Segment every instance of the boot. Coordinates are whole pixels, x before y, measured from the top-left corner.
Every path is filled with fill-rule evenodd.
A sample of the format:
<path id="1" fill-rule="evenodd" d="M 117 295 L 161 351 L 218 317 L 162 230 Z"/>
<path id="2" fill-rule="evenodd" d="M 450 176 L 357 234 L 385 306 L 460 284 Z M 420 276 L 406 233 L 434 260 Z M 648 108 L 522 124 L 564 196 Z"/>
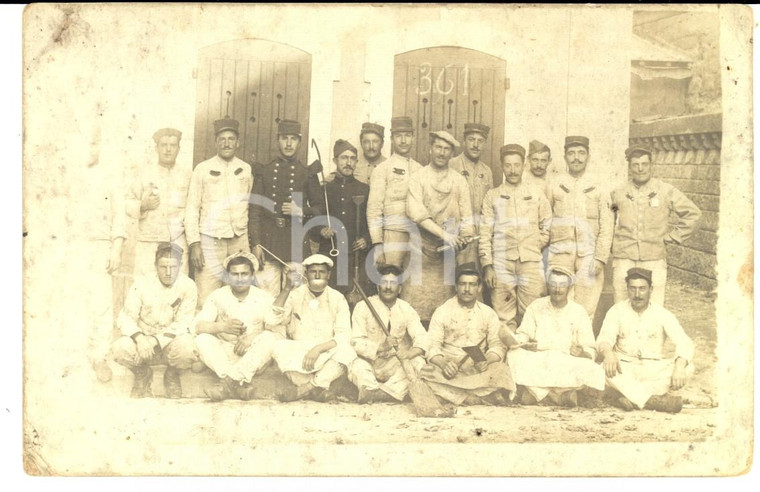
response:
<path id="1" fill-rule="evenodd" d="M 220 401 L 237 397 L 236 396 L 235 381 L 228 377 L 219 378 L 218 382 L 211 386 L 204 389 L 205 395 L 213 401 Z"/>
<path id="2" fill-rule="evenodd" d="M 250 383 L 245 383 L 236 387 L 236 392 L 239 399 L 244 401 L 248 401 L 256 398 L 255 389 Z"/>
<path id="3" fill-rule="evenodd" d="M 521 405 L 537 405 L 538 401 L 530 392 L 527 388 L 521 387 L 521 393 L 519 401 Z"/>
<path id="4" fill-rule="evenodd" d="M 378 388 L 372 389 L 368 389 L 363 387 L 359 389 L 359 393 L 357 401 L 358 403 L 363 404 L 378 402 L 389 401 L 386 396 L 390 398 L 385 392 Z"/>
<path id="5" fill-rule="evenodd" d="M 182 397 L 182 391 L 179 370 L 173 366 L 168 366 L 165 371 L 163 380 L 165 393 L 166 398 L 177 399 Z"/>
<path id="6" fill-rule="evenodd" d="M 97 379 L 102 383 L 106 383 L 112 380 L 112 371 L 108 363 L 104 360 L 92 362 L 92 367 L 96 374 Z"/>
<path id="7" fill-rule="evenodd" d="M 680 396 L 660 395 L 654 395 L 649 398 L 644 408 L 661 412 L 678 413 L 682 410 L 682 400 Z"/>
<path id="8" fill-rule="evenodd" d="M 564 407 L 573 408 L 578 406 L 577 397 L 577 391 L 566 391 L 559 395 L 558 400 L 558 405 Z"/>
<path id="9" fill-rule="evenodd" d="M 152 396 L 151 389 L 151 384 L 153 376 L 153 371 L 147 364 L 143 364 L 134 367 L 131 369 L 134 375 L 134 381 L 130 396 L 133 398 L 142 398 Z"/>
<path id="10" fill-rule="evenodd" d="M 635 407 L 631 401 L 627 397 L 621 396 L 613 401 L 613 405 L 627 412 L 634 411 Z"/>

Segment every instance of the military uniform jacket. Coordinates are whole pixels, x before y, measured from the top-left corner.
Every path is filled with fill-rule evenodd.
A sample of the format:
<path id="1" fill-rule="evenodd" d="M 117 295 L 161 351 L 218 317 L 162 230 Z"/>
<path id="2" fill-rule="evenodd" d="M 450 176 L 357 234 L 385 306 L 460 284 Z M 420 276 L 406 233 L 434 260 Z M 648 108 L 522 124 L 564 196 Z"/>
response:
<path id="1" fill-rule="evenodd" d="M 569 253 L 584 257 L 592 255 L 598 260 L 604 263 L 608 260 L 611 243 L 614 217 L 610 208 L 609 194 L 598 181 L 585 172 L 582 176 L 576 178 L 568 174 L 561 175 L 553 180 L 547 188 L 549 192 L 547 196 L 553 212 L 549 248 L 550 252 L 556 254 Z"/>
<path id="2" fill-rule="evenodd" d="M 506 261 L 542 261 L 541 250 L 548 244 L 552 219 L 551 210 L 548 200 L 541 190 L 533 186 L 520 183 L 517 187 L 505 182 L 498 187 L 490 189 L 486 194 L 481 211 L 479 253 L 483 267 L 496 264 L 502 264 Z"/>
<path id="3" fill-rule="evenodd" d="M 317 175 L 322 170 L 321 163 L 316 162 L 307 167 L 297 159 L 289 159 L 279 156 L 267 164 L 254 163 L 253 170 L 254 181 L 252 202 L 249 209 L 249 227 L 252 245 L 260 244 L 274 253 L 284 261 L 291 261 L 291 227 L 299 227 L 311 217 L 324 214 L 324 199 Z M 303 209 L 303 218 L 283 214 L 282 209 L 283 204 L 292 200 L 296 193 L 301 193 L 299 206 Z M 306 240 L 305 230 L 302 238 Z M 274 210 L 270 210 L 273 204 Z M 302 258 L 296 258 L 299 262 Z"/>
<path id="4" fill-rule="evenodd" d="M 641 187 L 637 187 L 631 182 L 613 191 L 611 196 L 612 208 L 617 214 L 613 237 L 612 254 L 614 258 L 623 258 L 638 261 L 647 261 L 664 259 L 666 254 L 665 244 L 669 242 L 680 244 L 692 234 L 701 216 L 701 212 L 692 201 L 672 185 L 653 178 Z M 675 219 L 675 224 L 670 223 L 671 216 Z"/>
<path id="5" fill-rule="evenodd" d="M 346 231 L 348 239 L 347 245 L 342 238 L 342 234 L 337 233 L 335 237 L 336 248 L 343 252 L 350 252 L 352 243 L 361 236 L 369 243 L 370 238 L 367 226 L 366 211 L 369 189 L 368 185 L 359 181 L 353 177 L 345 177 L 338 175 L 333 181 L 325 185 L 327 194 L 332 228 L 339 232 L 342 224 Z M 362 203 L 359 207 L 359 236 L 356 233 L 357 208 L 353 200 L 353 196 L 362 196 Z M 329 240 L 322 239 L 322 243 L 329 243 Z"/>
<path id="6" fill-rule="evenodd" d="M 483 162 L 479 160 L 475 165 L 463 153 L 453 158 L 449 162 L 449 167 L 453 170 L 465 177 L 470 191 L 473 212 L 479 214 L 481 209 L 484 197 L 487 191 L 493 188 L 493 176 L 490 168 Z"/>

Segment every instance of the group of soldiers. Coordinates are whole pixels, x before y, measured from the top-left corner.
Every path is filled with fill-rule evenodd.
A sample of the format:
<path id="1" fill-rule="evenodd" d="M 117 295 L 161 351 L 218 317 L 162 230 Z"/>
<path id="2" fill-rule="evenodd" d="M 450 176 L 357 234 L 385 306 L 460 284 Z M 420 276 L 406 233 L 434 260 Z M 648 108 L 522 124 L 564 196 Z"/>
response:
<path id="1" fill-rule="evenodd" d="M 672 412 L 681 411 L 681 398 L 667 393 L 682 387 L 693 370 L 693 344 L 673 314 L 663 307 L 667 268 L 664 245 L 686 241 L 702 214 L 677 188 L 652 177 L 652 151 L 636 144 L 625 151 L 630 180 L 611 192 L 602 180 L 586 170 L 590 155 L 589 138 L 568 135 L 564 147 L 565 173 L 551 173 L 551 148 L 534 139 L 527 150 L 514 142 L 499 149 L 504 183 L 494 187 L 491 167 L 480 160 L 491 129 L 479 123 L 465 123 L 462 144 L 446 131 L 429 132 L 430 162 L 423 166 L 410 157 L 416 135 L 411 117 L 395 117 L 390 121 L 391 155 L 384 157 L 385 127 L 375 123 L 363 123 L 359 137 L 361 152 L 347 140 L 336 140 L 333 149 L 334 172 L 325 174 L 319 159 L 307 166 L 296 157 L 302 141 L 300 123 L 283 119 L 277 126 L 277 156 L 265 164 L 238 159 L 239 123 L 229 117 L 214 122 L 216 155 L 191 169 L 176 164 L 182 133 L 170 128 L 154 133 L 158 162 L 144 168 L 126 195 L 125 213 L 138 220 L 134 282 L 116 322 L 122 336 L 111 345 L 110 357 L 134 372 L 133 397 L 149 396 L 153 364 L 167 364 L 163 382 L 168 397 L 181 397 L 180 370 L 208 366 L 219 378 L 205 393 L 213 400 L 255 398 L 254 379 L 273 363 L 291 383 L 277 388 L 280 401 L 332 399 L 331 384 L 345 374 L 358 390 L 358 402 L 404 401 L 411 380 L 423 380 L 439 399 L 455 404 L 535 404 L 544 400 L 563 406 L 578 405 L 578 392 L 612 389 L 612 403 L 627 410 L 646 408 Z M 605 266 L 611 258 L 615 302 L 595 339 L 591 324 L 603 286 Z M 91 358 L 99 380 L 111 379 L 105 354 Z M 112 254 L 121 247 L 124 234 L 112 233 Z M 665 352 L 666 338 L 676 344 L 675 358 Z M 191 264 L 195 281 L 187 276 Z"/>

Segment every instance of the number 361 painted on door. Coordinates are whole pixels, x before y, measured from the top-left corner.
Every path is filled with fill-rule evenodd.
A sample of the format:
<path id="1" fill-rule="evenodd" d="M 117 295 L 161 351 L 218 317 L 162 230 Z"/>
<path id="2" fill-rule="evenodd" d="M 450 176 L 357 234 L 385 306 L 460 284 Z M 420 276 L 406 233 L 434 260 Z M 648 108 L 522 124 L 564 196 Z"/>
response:
<path id="1" fill-rule="evenodd" d="M 420 65 L 420 84 L 417 88 L 417 94 L 422 95 L 428 94 L 433 90 L 437 93 L 443 95 L 448 95 L 454 90 L 455 84 L 453 80 L 449 79 L 444 82 L 444 77 L 446 70 L 452 67 L 452 64 L 448 64 L 441 68 L 435 77 L 435 82 L 433 82 L 433 71 L 431 63 L 425 62 Z M 463 90 L 462 95 L 467 96 L 469 85 L 469 65 L 465 64 L 462 70 L 464 79 Z"/>

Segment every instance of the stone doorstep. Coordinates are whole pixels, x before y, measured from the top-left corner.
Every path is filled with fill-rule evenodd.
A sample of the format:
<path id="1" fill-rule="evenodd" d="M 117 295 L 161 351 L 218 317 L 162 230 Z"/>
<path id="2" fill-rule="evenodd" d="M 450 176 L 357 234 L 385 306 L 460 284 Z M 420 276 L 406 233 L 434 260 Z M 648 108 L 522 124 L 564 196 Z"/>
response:
<path id="1" fill-rule="evenodd" d="M 184 370 L 179 373 L 182 386 L 183 398 L 206 398 L 204 389 L 215 384 L 218 380 L 217 376 L 207 367 L 202 372 L 196 373 L 190 370 Z M 255 389 L 255 398 L 260 399 L 277 400 L 276 391 L 279 386 L 292 384 L 275 366 L 270 366 L 259 375 L 255 377 L 252 383 Z M 134 378 L 130 370 L 112 363 L 113 378 L 110 383 L 97 385 L 98 393 L 104 396 L 129 396 Z M 333 383 L 332 389 L 338 394 L 352 401 L 356 401 L 357 391 L 344 375 Z M 161 397 L 165 395 L 163 383 L 163 377 L 166 367 L 165 365 L 152 366 L 153 378 L 151 389 L 154 397 Z"/>

